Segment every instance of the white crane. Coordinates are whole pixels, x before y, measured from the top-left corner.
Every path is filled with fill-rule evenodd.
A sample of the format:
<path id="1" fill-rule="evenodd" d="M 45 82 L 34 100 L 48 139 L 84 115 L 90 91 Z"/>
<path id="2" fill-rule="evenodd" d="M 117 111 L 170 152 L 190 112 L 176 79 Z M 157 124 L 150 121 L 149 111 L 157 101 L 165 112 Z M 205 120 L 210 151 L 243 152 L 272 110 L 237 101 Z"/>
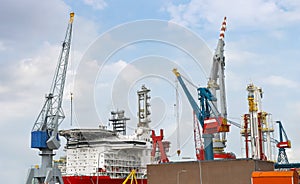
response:
<path id="1" fill-rule="evenodd" d="M 213 96 L 214 96 L 218 99 L 212 103 L 215 105 L 213 106 L 218 107 L 219 104 L 220 109 L 219 111 L 224 119 L 227 120 L 227 108 L 225 84 L 225 67 L 224 46 L 225 46 L 224 37 L 226 29 L 226 17 L 224 17 L 221 28 L 218 42 L 216 50 L 213 57 L 213 62 L 210 75 L 207 86 L 208 90 L 209 89 Z M 224 153 L 224 149 L 226 146 L 226 132 L 220 132 L 222 133 L 218 133 L 214 134 L 214 140 L 213 147 L 215 155 L 215 158 L 224 159 L 232 159 L 235 157 L 230 153 Z M 219 91 L 219 93 L 216 92 Z"/>

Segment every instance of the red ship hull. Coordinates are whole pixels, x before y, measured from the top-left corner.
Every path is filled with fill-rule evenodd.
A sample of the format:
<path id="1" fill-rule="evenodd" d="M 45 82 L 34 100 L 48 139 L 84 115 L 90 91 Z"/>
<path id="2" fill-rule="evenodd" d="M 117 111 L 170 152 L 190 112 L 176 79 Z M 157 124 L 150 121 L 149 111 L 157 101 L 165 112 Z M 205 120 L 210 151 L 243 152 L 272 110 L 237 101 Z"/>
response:
<path id="1" fill-rule="evenodd" d="M 63 176 L 63 178 L 64 184 L 122 184 L 125 180 L 125 178 L 121 179 L 121 178 L 116 179 L 112 179 L 108 176 L 99 176 L 97 180 L 97 176 Z M 137 179 L 138 184 L 147 184 L 147 179 Z M 129 180 L 128 182 L 130 182 Z"/>

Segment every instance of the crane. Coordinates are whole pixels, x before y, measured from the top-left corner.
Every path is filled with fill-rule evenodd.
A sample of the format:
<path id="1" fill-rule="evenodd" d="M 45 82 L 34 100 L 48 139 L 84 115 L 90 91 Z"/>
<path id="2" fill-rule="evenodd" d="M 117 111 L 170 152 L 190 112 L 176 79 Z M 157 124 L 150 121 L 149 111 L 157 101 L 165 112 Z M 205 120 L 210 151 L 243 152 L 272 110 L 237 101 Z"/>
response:
<path id="1" fill-rule="evenodd" d="M 200 102 L 200 106 L 198 106 L 196 102 L 190 93 L 185 84 L 183 80 L 181 75 L 176 68 L 175 69 L 174 67 L 173 72 L 177 78 L 181 86 L 187 97 L 189 102 L 192 107 L 201 126 L 203 130 L 203 134 L 202 136 L 204 139 L 204 149 L 205 160 L 212 160 L 214 159 L 213 148 L 213 143 L 212 139 L 214 133 L 223 132 L 229 132 L 229 126 L 227 123 L 226 119 L 220 116 L 220 114 L 212 103 L 214 101 L 216 101 L 216 99 L 211 93 L 209 89 L 201 87 L 197 89 L 198 93 L 198 99 Z M 213 113 L 214 117 L 210 117 Z"/>
<path id="2" fill-rule="evenodd" d="M 163 135 L 163 129 L 160 129 L 160 135 L 158 136 L 155 135 L 155 131 L 153 129 L 152 132 L 152 136 L 151 134 L 152 142 L 152 147 L 151 156 L 153 161 L 155 156 L 157 145 L 157 143 L 159 148 L 160 154 L 160 158 L 159 163 L 165 163 L 169 162 L 169 160 L 166 154 L 165 149 L 163 145 L 163 142 L 162 141 L 164 136 Z"/>
<path id="3" fill-rule="evenodd" d="M 217 107 L 219 102 L 221 116 L 226 119 L 227 119 L 227 106 L 226 102 L 225 83 L 225 73 L 224 75 L 225 67 L 224 47 L 225 45 L 224 39 L 226 28 L 226 23 L 227 19 L 225 16 L 221 27 L 218 43 L 213 57 L 213 61 L 211 70 L 208 82 L 207 84 L 207 88 L 209 89 L 213 96 L 217 97 L 217 98 L 219 100 L 212 103 Z M 214 142 L 213 146 L 214 152 L 218 154 L 221 158 L 225 156 L 224 149 L 226 146 L 226 133 L 217 133 L 215 134 L 214 135 Z M 219 96 L 218 98 L 217 95 L 217 91 L 219 91 Z"/>
<path id="4" fill-rule="evenodd" d="M 291 142 L 288 138 L 286 133 L 282 125 L 281 121 L 276 121 L 277 124 L 278 122 L 279 128 L 279 142 L 278 140 L 274 140 L 276 141 L 276 146 L 279 148 L 277 160 L 277 163 L 275 163 L 275 169 L 287 169 L 296 168 L 300 168 L 300 163 L 289 163 L 288 158 L 285 151 L 286 148 L 291 148 Z"/>
<path id="5" fill-rule="evenodd" d="M 200 123 L 199 123 L 195 114 L 195 112 L 193 112 L 193 118 L 194 124 L 193 122 L 194 134 L 194 138 L 195 146 L 196 156 L 197 160 L 205 160 L 205 157 L 204 146 L 203 142 L 201 138 Z"/>
<path id="6" fill-rule="evenodd" d="M 128 180 L 129 181 L 130 179 L 130 183 L 133 184 L 133 182 L 136 184 L 138 184 L 136 176 L 136 171 L 133 169 L 123 182 L 122 184 L 126 184 Z"/>
<path id="7" fill-rule="evenodd" d="M 46 95 L 46 99 L 44 104 L 34 124 L 33 128 L 31 132 L 31 148 L 35 148 L 40 150 L 41 162 L 41 166 L 39 167 L 29 169 L 26 184 L 38 183 L 42 183 L 53 184 L 58 182 L 62 184 L 63 182 L 60 171 L 57 166 L 53 165 L 53 157 L 55 154 L 53 151 L 60 148 L 60 143 L 58 131 L 59 126 L 65 117 L 62 107 L 63 94 L 65 82 L 70 49 L 72 33 L 72 26 L 75 14 L 70 12 L 70 17 L 64 40 L 62 44 L 62 48 L 60 53 L 58 62 L 50 90 L 50 92 Z"/>
<path id="8" fill-rule="evenodd" d="M 251 83 L 247 85 L 248 97 L 247 95 L 248 105 L 248 109 L 249 113 L 243 115 L 243 123 L 242 127 L 241 134 L 245 139 L 245 148 L 246 158 L 250 158 L 262 160 L 272 160 L 272 153 L 271 138 L 274 131 L 271 121 L 271 114 L 266 112 L 262 110 L 262 104 L 263 92 L 262 88 L 258 87 Z"/>
<path id="9" fill-rule="evenodd" d="M 285 151 L 285 148 L 291 148 L 291 142 L 288 138 L 286 133 L 282 125 L 281 121 L 276 121 L 277 124 L 278 122 L 279 128 L 279 141 L 278 141 L 276 146 L 279 148 L 277 160 L 278 165 L 279 164 L 289 164 L 288 158 Z M 283 138 L 284 135 L 285 141 Z"/>

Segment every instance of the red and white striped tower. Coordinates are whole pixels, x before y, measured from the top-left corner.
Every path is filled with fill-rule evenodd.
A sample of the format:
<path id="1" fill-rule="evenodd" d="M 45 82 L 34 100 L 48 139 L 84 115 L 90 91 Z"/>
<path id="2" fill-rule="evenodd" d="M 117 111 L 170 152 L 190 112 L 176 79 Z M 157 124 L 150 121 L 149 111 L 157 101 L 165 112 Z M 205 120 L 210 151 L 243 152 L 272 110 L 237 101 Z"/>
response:
<path id="1" fill-rule="evenodd" d="M 222 23 L 220 34 L 219 40 L 220 39 L 222 39 L 223 40 L 225 35 L 226 27 L 226 17 L 224 17 L 224 19 Z"/>

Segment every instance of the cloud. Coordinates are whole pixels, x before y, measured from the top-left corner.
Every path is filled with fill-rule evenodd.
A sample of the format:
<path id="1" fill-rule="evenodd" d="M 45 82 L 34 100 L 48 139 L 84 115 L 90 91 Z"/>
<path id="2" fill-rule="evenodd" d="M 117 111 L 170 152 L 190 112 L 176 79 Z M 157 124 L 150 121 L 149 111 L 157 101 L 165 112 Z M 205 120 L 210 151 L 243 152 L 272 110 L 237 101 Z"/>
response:
<path id="1" fill-rule="evenodd" d="M 91 6 L 92 8 L 100 10 L 104 9 L 107 5 L 107 3 L 103 0 L 84 0 L 83 2 L 87 5 Z"/>
<path id="2" fill-rule="evenodd" d="M 1 23 L 0 28 L 0 39 L 3 44 L 10 48 L 12 48 L 12 52 L 16 52 L 24 54 L 26 53 L 29 54 L 35 49 L 39 47 L 36 43 L 42 43 L 47 40 L 59 40 L 56 38 L 62 38 L 63 33 L 56 30 L 61 30 L 65 29 L 68 18 L 69 7 L 62 1 L 57 0 L 45 2 L 41 2 L 36 0 L 30 0 L 25 2 L 21 1 L 13 0 L 11 1 L 5 1 L 5 3 L 1 3 L 0 10 L 0 19 Z M 58 21 L 60 20 L 66 20 L 64 21 Z"/>
<path id="3" fill-rule="evenodd" d="M 48 44 L 50 43 L 45 43 L 42 47 L 37 53 L 35 57 L 31 58 L 26 58 L 4 65 L 0 69 L 0 78 L 1 76 L 0 88 L 2 89 L 0 93 L 1 99 L 11 99 L 18 100 L 27 99 L 32 97 L 37 93 L 33 93 L 34 91 L 45 90 L 46 84 L 50 89 L 50 82 L 52 79 L 58 57 L 59 49 L 57 46 L 52 46 Z"/>
<path id="4" fill-rule="evenodd" d="M 279 86 L 285 88 L 283 87 L 292 88 L 299 88 L 300 84 L 298 82 L 285 78 L 282 76 L 274 75 L 272 75 L 264 79 L 263 80 L 265 84 L 275 86 Z"/>
<path id="5" fill-rule="evenodd" d="M 0 41 L 0 51 L 4 51 L 8 49 L 7 46 L 6 47 L 4 43 Z"/>
<path id="6" fill-rule="evenodd" d="M 116 77 L 119 72 L 128 65 L 125 61 L 121 60 L 118 61 L 113 63 L 111 63 L 104 65 L 99 74 L 98 77 L 101 81 L 105 82 L 109 82 L 110 84 L 114 77 Z M 109 79 L 111 80 L 108 80 Z"/>
<path id="7" fill-rule="evenodd" d="M 225 1 L 192 0 L 189 3 L 176 5 L 171 3 L 164 7 L 165 11 L 169 13 L 171 17 L 171 21 L 176 22 L 185 26 L 194 27 L 201 25 L 214 25 L 221 22 L 220 18 L 226 16 L 233 21 L 235 26 L 250 26 L 257 25 L 256 28 L 271 29 L 275 27 L 284 27 L 288 25 L 294 24 L 300 20 L 300 3 L 296 0 L 284 1 L 286 2 L 278 1 L 266 1 L 262 0 L 244 1 L 233 0 Z M 211 24 L 206 24 L 209 22 Z"/>

